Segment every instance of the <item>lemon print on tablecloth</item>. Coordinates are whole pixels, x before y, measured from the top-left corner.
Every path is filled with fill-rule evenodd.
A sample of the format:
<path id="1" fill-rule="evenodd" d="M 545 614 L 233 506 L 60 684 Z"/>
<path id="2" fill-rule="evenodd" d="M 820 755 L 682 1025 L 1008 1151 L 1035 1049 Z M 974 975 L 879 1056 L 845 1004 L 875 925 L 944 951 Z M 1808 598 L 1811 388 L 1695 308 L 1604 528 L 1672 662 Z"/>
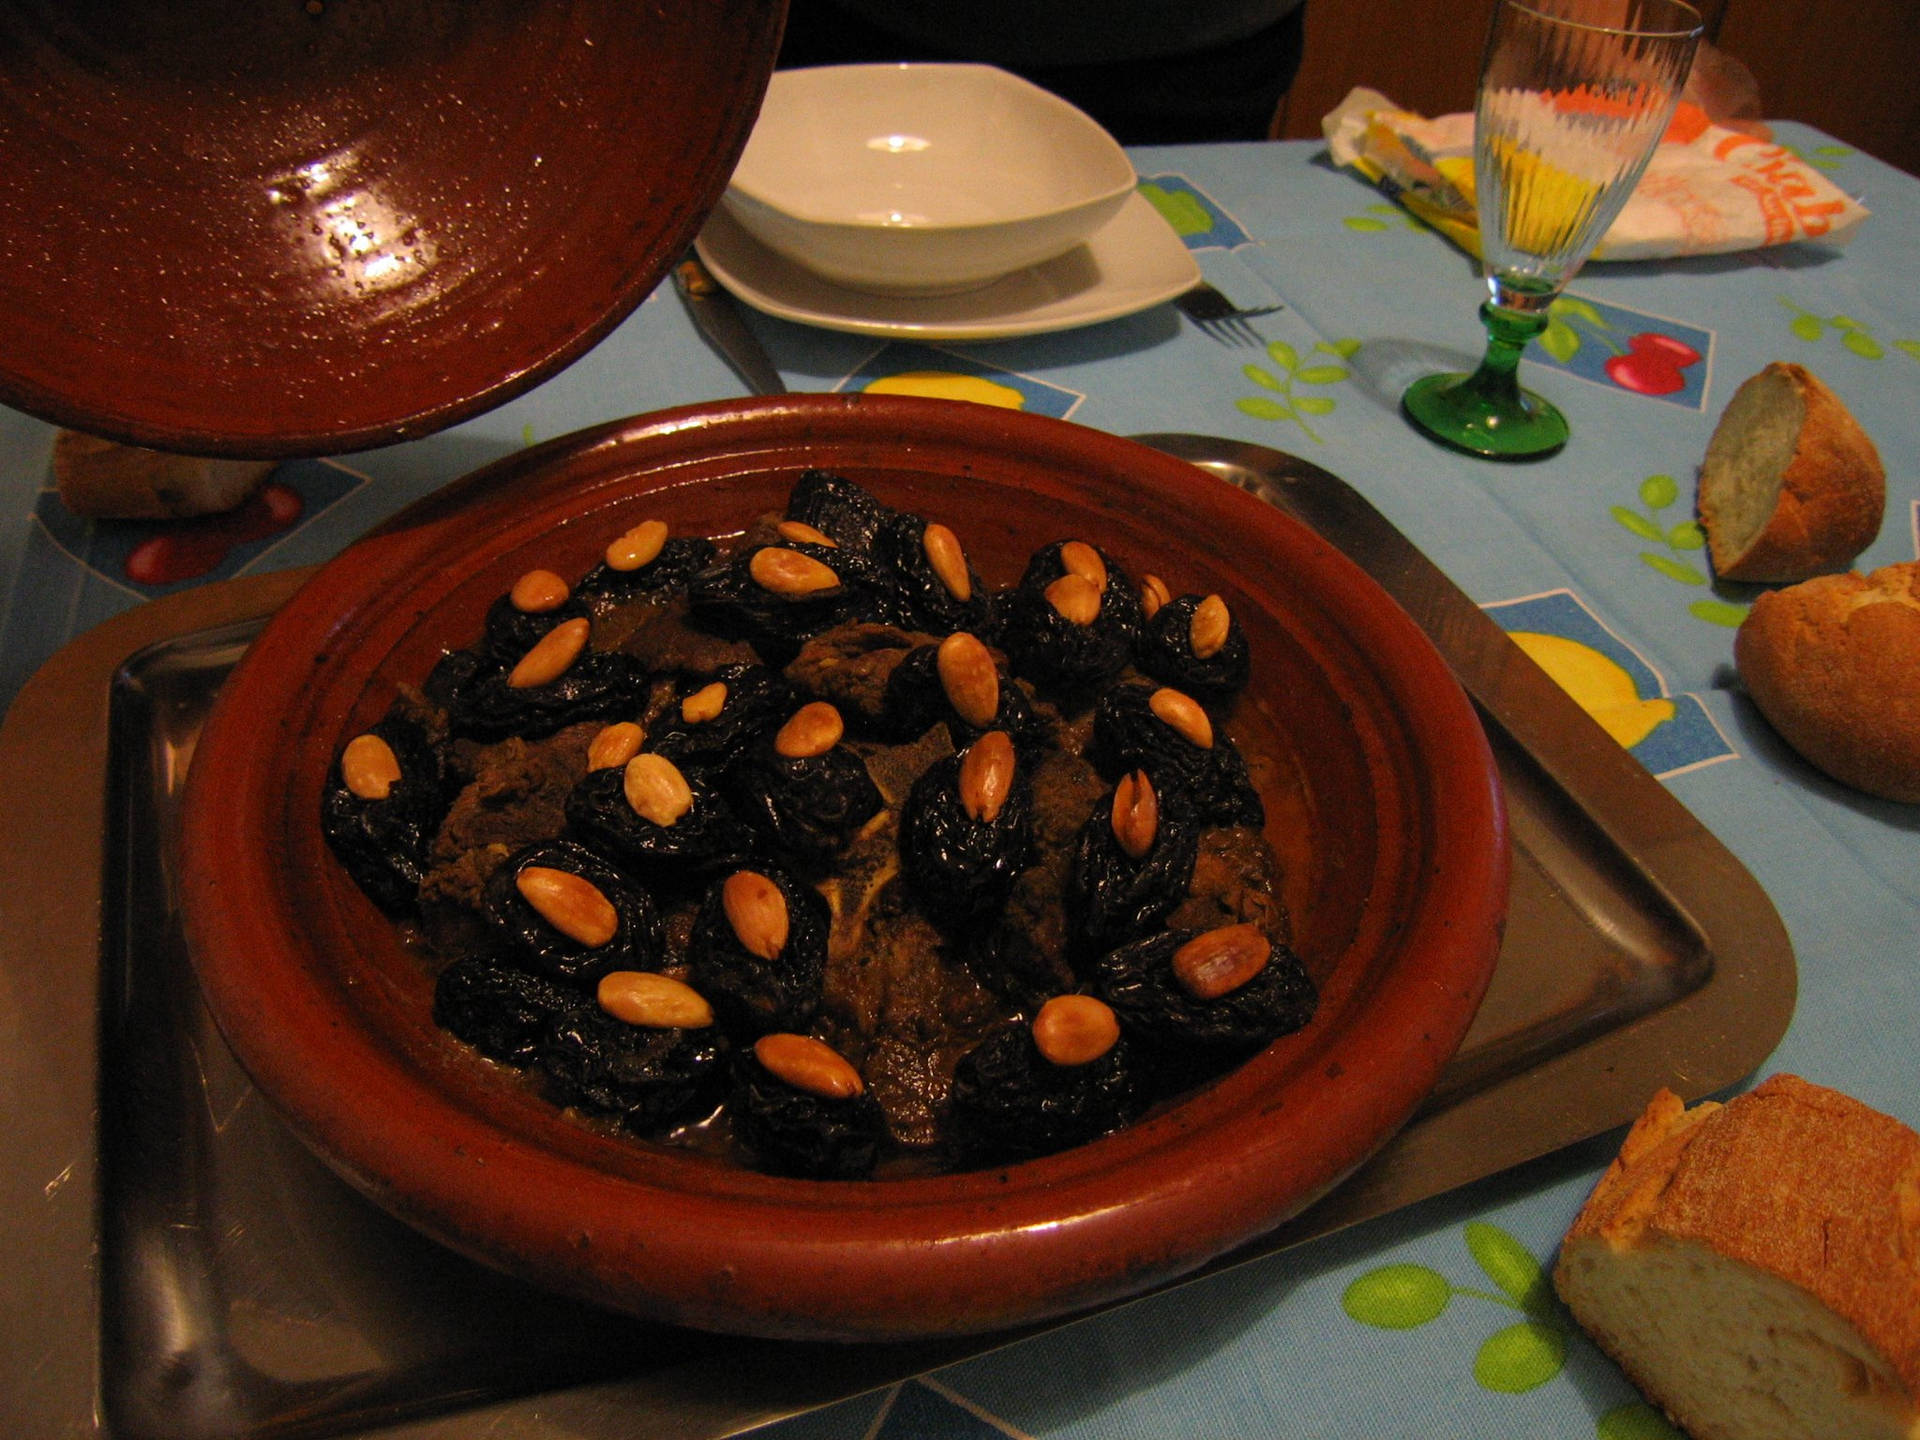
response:
<path id="1" fill-rule="evenodd" d="M 1632 676 L 1615 661 L 1584 643 L 1555 635 L 1517 631 L 1509 637 L 1553 679 L 1624 748 L 1631 749 L 1677 713 L 1673 702 L 1664 698 L 1644 699 L 1638 695 Z"/>
<path id="2" fill-rule="evenodd" d="M 865 393 L 905 395 L 967 401 L 1017 410 L 1025 408 L 1025 397 L 1018 389 L 983 376 L 939 371 L 914 371 L 885 376 L 863 386 Z"/>

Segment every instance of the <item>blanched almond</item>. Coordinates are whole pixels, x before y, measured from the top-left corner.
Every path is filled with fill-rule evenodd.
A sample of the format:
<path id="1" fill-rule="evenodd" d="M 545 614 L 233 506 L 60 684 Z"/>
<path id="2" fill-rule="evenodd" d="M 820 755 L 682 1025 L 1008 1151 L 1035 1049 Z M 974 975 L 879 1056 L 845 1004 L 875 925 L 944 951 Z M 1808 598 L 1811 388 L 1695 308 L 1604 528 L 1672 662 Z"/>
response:
<path id="1" fill-rule="evenodd" d="M 593 883 L 572 872 L 546 866 L 528 865 L 517 872 L 514 883 L 520 895 L 549 925 L 585 947 L 600 947 L 612 939 L 619 925 L 615 907 Z"/>
<path id="2" fill-rule="evenodd" d="M 590 622 L 584 617 L 576 617 L 554 626 L 526 653 L 509 674 L 507 682 L 511 688 L 530 688 L 550 683 L 566 671 L 585 647 L 589 636 Z"/>
<path id="3" fill-rule="evenodd" d="M 844 722 L 838 710 L 830 702 L 814 701 L 801 707 L 781 727 L 774 738 L 774 750 L 783 757 L 798 759 L 823 755 L 839 743 L 844 733 Z"/>
<path id="4" fill-rule="evenodd" d="M 1078 574 L 1068 574 L 1057 579 L 1045 588 L 1044 596 L 1053 609 L 1071 623 L 1084 626 L 1093 624 L 1100 612 L 1102 592 L 1092 581 Z"/>
<path id="5" fill-rule="evenodd" d="M 958 791 L 963 807 L 972 818 L 989 824 L 996 819 L 1011 792 L 1016 768 L 1016 753 L 1010 736 L 1005 731 L 991 731 L 977 739 L 962 756 L 958 779 Z"/>
<path id="6" fill-rule="evenodd" d="M 771 960 L 781 953 L 788 939 L 790 919 L 786 900 L 778 885 L 764 874 L 743 870 L 730 875 L 723 884 L 721 894 L 723 912 L 736 937 L 744 948 L 763 959 Z"/>
<path id="7" fill-rule="evenodd" d="M 645 739 L 645 731 L 638 723 L 628 721 L 610 724 L 603 728 L 590 743 L 587 758 L 588 769 L 592 771 L 623 766 L 637 754 Z"/>
<path id="8" fill-rule="evenodd" d="M 653 1029 L 699 1029 L 713 1025 L 714 1017 L 710 1004 L 690 985 L 661 973 L 637 971 L 614 971 L 601 978 L 596 988 L 596 1000 L 603 1011 L 628 1024 Z"/>
<path id="9" fill-rule="evenodd" d="M 351 740 L 342 752 L 341 763 L 342 782 L 353 795 L 366 800 L 384 800 L 390 795 L 392 785 L 402 777 L 397 757 L 387 741 L 374 733 L 364 733 Z"/>
<path id="10" fill-rule="evenodd" d="M 1121 1036 L 1116 1015 L 1104 1002 L 1090 995 L 1068 994 L 1053 997 L 1042 1005 L 1031 1026 L 1034 1041 L 1042 1056 L 1055 1066 L 1074 1067 L 1091 1063 L 1108 1053 Z"/>
<path id="11" fill-rule="evenodd" d="M 749 574 L 755 583 L 771 593 L 791 597 L 813 594 L 838 586 L 839 579 L 835 572 L 823 563 L 799 552 L 781 547 L 766 547 L 754 552 L 748 563 Z"/>
<path id="12" fill-rule="evenodd" d="M 1143 859 L 1152 849 L 1158 831 L 1159 809 L 1157 796 L 1146 771 L 1137 770 L 1122 778 L 1116 787 L 1111 814 L 1111 826 L 1116 839 L 1123 851 L 1135 860 Z"/>
<path id="13" fill-rule="evenodd" d="M 729 690 L 724 682 L 714 681 L 685 697 L 682 701 L 680 711 L 683 721 L 690 724 L 706 723 L 718 717 L 724 708 Z"/>
<path id="14" fill-rule="evenodd" d="M 794 1088 L 828 1099 L 847 1099 L 861 1094 L 865 1087 L 859 1074 L 850 1063 L 834 1049 L 818 1039 L 789 1032 L 778 1032 L 760 1037 L 754 1044 L 755 1057 L 768 1072 Z"/>
<path id="15" fill-rule="evenodd" d="M 1255 924 L 1243 923 L 1218 928 L 1191 939 L 1176 950 L 1171 962 L 1176 980 L 1192 997 L 1211 1001 L 1238 989 L 1256 976 L 1268 963 L 1272 948 L 1265 934 Z"/>
<path id="16" fill-rule="evenodd" d="M 521 576 L 509 591 L 509 600 L 513 607 L 522 613 L 537 614 L 551 612 L 565 602 L 570 593 L 570 588 L 562 577 L 550 570 L 534 569 Z"/>
<path id="17" fill-rule="evenodd" d="M 636 814 L 664 828 L 675 824 L 692 807 L 692 794 L 687 781 L 677 767 L 665 756 L 649 752 L 636 755 L 626 763 L 623 778 L 623 789 L 626 800 Z"/>
<path id="18" fill-rule="evenodd" d="M 1214 741 L 1211 721 L 1202 707 L 1188 695 L 1175 689 L 1163 687 L 1154 691 L 1149 698 L 1149 707 L 1153 714 L 1198 748 L 1211 749 Z"/>
<path id="19" fill-rule="evenodd" d="M 1231 616 L 1227 606 L 1218 594 L 1209 594 L 1197 605 L 1189 624 L 1189 638 L 1192 652 L 1197 658 L 1206 659 L 1218 653 L 1226 643 L 1230 633 Z"/>
<path id="20" fill-rule="evenodd" d="M 991 654 L 983 642 L 968 632 L 955 632 L 941 641 L 936 652 L 936 667 L 945 695 L 957 714 L 970 725 L 980 728 L 989 724 L 999 712 L 1000 698 L 998 671 Z"/>
<path id="21" fill-rule="evenodd" d="M 828 548 L 838 548 L 837 542 L 818 529 L 804 522 L 789 519 L 780 521 L 775 527 L 778 534 L 784 538 L 799 543 L 807 543 Z"/>
<path id="22" fill-rule="evenodd" d="M 941 583 L 957 601 L 967 603 L 972 593 L 971 579 L 963 550 L 957 537 L 951 529 L 943 524 L 934 523 L 926 526 L 922 536 L 922 548 L 930 566 Z"/>
<path id="23" fill-rule="evenodd" d="M 1163 606 L 1171 601 L 1172 593 L 1165 581 L 1152 574 L 1146 574 L 1141 577 L 1140 596 L 1143 615 L 1150 620 Z"/>
<path id="24" fill-rule="evenodd" d="M 1082 541 L 1075 540 L 1066 542 L 1059 552 L 1059 561 L 1067 573 L 1078 575 L 1090 581 L 1099 591 L 1103 591 L 1108 581 L 1108 571 L 1103 559 L 1094 547 Z"/>
<path id="25" fill-rule="evenodd" d="M 652 563 L 660 553 L 669 534 L 667 524 L 658 520 L 648 520 L 638 524 L 610 543 L 605 552 L 605 560 L 610 569 L 622 572 L 631 572 Z"/>

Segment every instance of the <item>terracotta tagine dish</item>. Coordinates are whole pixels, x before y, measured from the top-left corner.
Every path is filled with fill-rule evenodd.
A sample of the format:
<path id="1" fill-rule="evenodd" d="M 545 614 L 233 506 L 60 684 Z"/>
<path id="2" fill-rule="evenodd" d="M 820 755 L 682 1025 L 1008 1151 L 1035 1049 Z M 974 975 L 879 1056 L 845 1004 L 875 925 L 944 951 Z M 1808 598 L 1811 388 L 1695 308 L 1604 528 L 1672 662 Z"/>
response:
<path id="1" fill-rule="evenodd" d="M 410 509 L 327 564 L 267 627 L 229 681 L 195 751 L 181 838 L 183 904 L 189 944 L 209 1006 L 241 1063 L 306 1143 L 373 1200 L 446 1245 L 546 1288 L 669 1323 L 771 1337 L 872 1340 L 991 1331 L 1081 1311 L 1167 1282 L 1267 1232 L 1340 1183 L 1407 1121 L 1463 1037 L 1493 971 L 1505 912 L 1508 854 L 1499 778 L 1472 706 L 1416 625 L 1355 565 L 1299 524 L 1184 462 L 1081 426 L 986 407 L 897 397 L 809 395 L 698 406 L 609 424 L 526 450 Z M 975 1158 L 949 1167 L 891 1163 L 824 1180 L 593 1116 L 436 1023 L 436 980 L 445 960 L 350 876 L 322 829 L 345 750 L 431 674 L 480 685 L 455 661 L 532 572 L 580 589 L 614 550 L 661 534 L 719 543 L 692 584 L 696 612 L 732 554 L 781 604 L 825 595 L 856 566 L 837 511 L 788 509 L 808 472 L 824 472 L 911 523 L 949 592 L 973 603 L 1010 593 L 1040 554 L 1067 556 L 1048 603 L 1071 612 L 1086 578 L 1061 541 L 1099 552 L 1106 606 L 1128 602 L 1145 574 L 1230 615 L 1251 656 L 1250 679 L 1217 722 L 1246 760 L 1237 813 L 1276 855 L 1290 946 L 1313 998 L 1292 1025 L 1138 1107 L 1106 1134 L 1029 1158 Z M 647 724 L 659 755 L 625 759 L 626 803 L 645 818 L 674 755 L 696 782 L 662 825 L 702 803 L 695 761 L 659 737 L 723 704 L 692 682 Z M 979 819 L 978 793 L 1012 747 L 955 728 L 961 802 Z M 726 912 L 743 945 L 773 904 L 781 923 L 771 956 L 812 900 L 762 888 L 756 910 Z M 729 1065 L 761 1053 L 767 1023 L 733 1035 Z M 744 559 L 758 533 L 788 557 L 770 572 Z M 1193 995 L 1242 983 L 1180 974 Z M 1126 1008 L 1092 971 L 1078 988 Z M 1200 947 L 1232 969 L 1238 941 Z M 1024 722 L 982 717 L 1024 745 Z M 919 891 L 930 912 L 947 898 L 936 883 Z M 965 916 L 946 932 L 953 947 L 973 932 Z"/>

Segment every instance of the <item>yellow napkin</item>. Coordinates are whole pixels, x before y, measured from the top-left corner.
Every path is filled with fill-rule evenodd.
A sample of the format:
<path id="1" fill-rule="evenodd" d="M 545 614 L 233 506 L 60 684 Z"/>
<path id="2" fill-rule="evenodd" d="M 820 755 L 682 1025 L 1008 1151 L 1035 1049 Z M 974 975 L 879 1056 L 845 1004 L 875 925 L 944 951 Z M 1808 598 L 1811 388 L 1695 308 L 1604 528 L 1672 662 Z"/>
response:
<path id="1" fill-rule="evenodd" d="M 1636 260 L 1742 251 L 1807 239 L 1843 244 L 1870 212 L 1782 146 L 1713 124 L 1698 107 L 1684 102 L 1636 189 L 1593 254 L 1596 260 Z M 1431 120 L 1397 108 L 1380 92 L 1356 87 L 1322 123 L 1334 160 L 1360 172 L 1403 206 L 1471 254 L 1481 254 L 1474 204 L 1473 115 L 1460 113 Z"/>

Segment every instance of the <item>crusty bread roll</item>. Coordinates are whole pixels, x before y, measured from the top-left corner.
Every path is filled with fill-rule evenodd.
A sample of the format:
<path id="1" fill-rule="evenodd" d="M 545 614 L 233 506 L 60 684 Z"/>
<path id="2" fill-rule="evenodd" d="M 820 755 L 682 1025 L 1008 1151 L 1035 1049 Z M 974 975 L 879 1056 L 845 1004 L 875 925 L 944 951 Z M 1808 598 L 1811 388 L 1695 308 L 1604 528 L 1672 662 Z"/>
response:
<path id="1" fill-rule="evenodd" d="M 54 437 L 53 464 L 57 489 L 65 505 L 76 514 L 99 518 L 166 519 L 217 513 L 235 508 L 251 496 L 276 462 L 193 457 L 127 445 L 64 429 Z"/>
<path id="2" fill-rule="evenodd" d="M 1828 387 L 1800 365 L 1775 361 L 1736 389 L 1711 437 L 1699 477 L 1698 508 L 1716 574 L 1726 580 L 1789 583 L 1847 567 L 1878 535 L 1885 508 L 1885 472 L 1871 439 Z"/>
<path id="3" fill-rule="evenodd" d="M 1812 764 L 1843 783 L 1885 799 L 1920 803 L 1920 562 L 1908 562 L 1861 574 L 1826 576 L 1758 596 L 1735 637 L 1734 658 L 1748 694 L 1780 735 Z"/>
<path id="4" fill-rule="evenodd" d="M 1640 1388 L 1695 1440 L 1916 1440 L 1920 1428 L 1920 1134 L 1848 1097 L 1783 1073 L 1723 1107 L 1707 1101 L 1690 1110 L 1664 1089 L 1636 1123 L 1563 1242 L 1553 1282 L 1575 1318 Z"/>

